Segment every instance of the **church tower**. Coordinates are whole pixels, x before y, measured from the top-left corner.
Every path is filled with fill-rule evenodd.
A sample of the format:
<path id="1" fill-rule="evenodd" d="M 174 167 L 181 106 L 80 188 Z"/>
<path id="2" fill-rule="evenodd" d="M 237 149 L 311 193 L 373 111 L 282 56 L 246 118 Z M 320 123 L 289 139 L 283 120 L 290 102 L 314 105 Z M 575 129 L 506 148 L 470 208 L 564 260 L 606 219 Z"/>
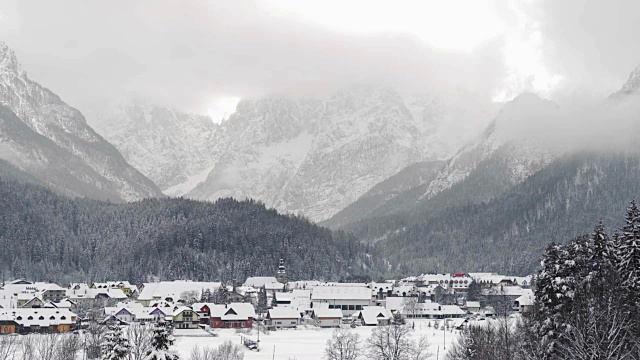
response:
<path id="1" fill-rule="evenodd" d="M 279 264 L 277 273 L 276 278 L 279 283 L 283 283 L 283 284 L 287 282 L 287 278 L 286 271 L 284 263 L 284 261 L 282 258 L 279 260 Z"/>

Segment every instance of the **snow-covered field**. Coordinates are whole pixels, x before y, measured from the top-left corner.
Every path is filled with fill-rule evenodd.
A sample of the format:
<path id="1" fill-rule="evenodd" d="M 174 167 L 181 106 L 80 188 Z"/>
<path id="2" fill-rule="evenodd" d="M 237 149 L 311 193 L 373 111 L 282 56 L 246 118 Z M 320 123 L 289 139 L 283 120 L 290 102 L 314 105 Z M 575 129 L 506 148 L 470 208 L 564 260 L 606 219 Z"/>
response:
<path id="1" fill-rule="evenodd" d="M 295 358 L 299 360 L 322 360 L 327 340 L 331 337 L 333 329 L 304 328 L 300 329 L 271 331 L 268 335 L 260 334 L 260 352 L 245 349 L 245 360 L 262 359 L 284 359 Z M 176 339 L 175 348 L 179 353 L 182 359 L 188 359 L 192 349 L 197 345 L 201 347 L 207 346 L 216 347 L 226 341 L 231 341 L 240 345 L 241 337 L 234 330 L 228 329 L 217 330 L 219 337 L 203 336 L 195 336 L 199 334 L 206 334 L 203 330 L 189 333 L 175 330 Z M 408 320 L 409 325 L 415 321 L 415 329 L 411 334 L 416 340 L 423 335 L 427 336 L 429 340 L 433 359 L 439 354 L 439 359 L 443 359 L 446 352 L 444 345 L 448 348 L 459 332 L 457 330 L 449 331 L 434 330 L 433 325 L 434 320 Z M 374 327 L 358 327 L 353 330 L 359 334 L 363 346 Z M 255 330 L 250 336 L 256 338 Z M 432 327 L 427 325 L 431 321 Z"/>

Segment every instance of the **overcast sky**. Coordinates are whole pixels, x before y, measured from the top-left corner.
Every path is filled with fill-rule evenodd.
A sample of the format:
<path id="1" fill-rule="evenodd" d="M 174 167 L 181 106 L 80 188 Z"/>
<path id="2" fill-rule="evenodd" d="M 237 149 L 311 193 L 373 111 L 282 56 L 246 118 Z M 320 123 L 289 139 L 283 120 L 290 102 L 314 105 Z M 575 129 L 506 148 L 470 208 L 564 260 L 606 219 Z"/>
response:
<path id="1" fill-rule="evenodd" d="M 0 38 L 15 50 L 31 78 L 50 88 L 68 102 L 91 116 L 104 107 L 135 95 L 169 106 L 219 117 L 240 98 L 251 98 L 271 94 L 294 96 L 323 96 L 356 82 L 388 84 L 406 94 L 417 93 L 438 96 L 442 101 L 477 108 L 479 113 L 524 91 L 531 91 L 558 102 L 599 99 L 618 89 L 633 68 L 640 64 L 639 21 L 640 1 L 504 0 L 432 1 L 323 0 L 314 2 L 298 0 L 248 1 L 57 1 L 5 0 L 0 3 Z"/>

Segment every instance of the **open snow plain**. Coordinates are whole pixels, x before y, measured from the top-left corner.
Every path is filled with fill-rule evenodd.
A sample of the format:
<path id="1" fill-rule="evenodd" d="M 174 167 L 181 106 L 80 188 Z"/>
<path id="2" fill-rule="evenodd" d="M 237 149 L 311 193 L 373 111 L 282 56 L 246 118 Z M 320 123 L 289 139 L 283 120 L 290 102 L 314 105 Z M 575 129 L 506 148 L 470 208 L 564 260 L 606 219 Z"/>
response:
<path id="1" fill-rule="evenodd" d="M 325 346 L 335 329 L 306 328 L 302 327 L 298 329 L 271 331 L 268 335 L 260 334 L 260 351 L 245 349 L 245 360 L 276 359 L 318 360 L 323 359 Z M 241 344 L 241 336 L 232 329 L 216 330 L 217 337 L 208 336 L 203 330 L 182 332 L 175 329 L 176 340 L 174 348 L 178 351 L 182 359 L 188 359 L 192 350 L 196 345 L 200 347 L 216 347 L 226 341 L 231 341 L 237 344 Z M 408 320 L 408 324 L 415 323 L 415 328 L 411 335 L 416 341 L 425 334 L 429 340 L 432 355 L 431 359 L 444 359 L 444 355 L 460 332 L 456 330 L 439 330 L 435 330 L 433 326 L 433 320 Z M 352 330 L 359 334 L 364 355 L 366 352 L 366 341 L 375 327 L 368 327 L 360 326 Z M 257 338 L 254 330 L 249 337 Z M 446 344 L 447 350 L 443 349 Z M 432 326 L 428 326 L 430 321 Z"/>

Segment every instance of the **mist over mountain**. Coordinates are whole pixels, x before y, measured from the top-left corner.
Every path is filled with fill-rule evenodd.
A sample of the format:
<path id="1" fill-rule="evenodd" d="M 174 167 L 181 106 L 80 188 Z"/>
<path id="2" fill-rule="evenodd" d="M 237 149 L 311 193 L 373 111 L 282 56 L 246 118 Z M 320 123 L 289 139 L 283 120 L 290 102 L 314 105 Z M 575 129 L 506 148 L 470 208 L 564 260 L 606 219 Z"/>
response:
<path id="1" fill-rule="evenodd" d="M 108 141 L 115 145 L 129 163 L 139 170 L 159 187 L 164 190 L 183 183 L 192 176 L 207 169 L 217 156 L 214 151 L 220 127 L 207 116 L 185 113 L 174 109 L 153 105 L 142 99 L 134 99 L 129 102 L 116 107 L 98 122 L 97 129 Z M 174 193 L 169 190 L 166 194 L 170 195 Z"/>
<path id="2" fill-rule="evenodd" d="M 455 149 L 456 141 L 445 138 L 442 128 L 445 109 L 432 100 L 414 96 L 404 99 L 392 88 L 372 85 L 355 85 L 335 94 L 329 99 L 301 99 L 282 97 L 267 97 L 255 100 L 242 100 L 228 120 L 216 126 L 208 118 L 184 114 L 173 110 L 141 105 L 126 106 L 123 115 L 112 115 L 102 133 L 123 153 L 127 160 L 156 182 L 169 195 L 182 195 L 193 199 L 210 200 L 230 196 L 238 199 L 251 198 L 259 200 L 281 212 L 299 214 L 314 220 L 324 220 L 335 214 L 379 182 L 415 162 L 445 158 Z"/>
<path id="3" fill-rule="evenodd" d="M 322 224 L 352 232 L 361 239 L 375 243 L 382 256 L 386 256 L 399 273 L 447 270 L 454 272 L 478 271 L 531 272 L 537 267 L 538 256 L 550 240 L 570 239 L 602 218 L 612 228 L 620 226 L 615 219 L 623 213 L 626 201 L 637 198 L 640 185 L 640 150 L 631 142 L 639 136 L 627 133 L 632 126 L 631 121 L 638 116 L 638 96 L 631 92 L 616 98 L 615 102 L 603 102 L 590 113 L 563 110 L 557 105 L 531 94 L 524 94 L 507 104 L 478 140 L 464 147 L 455 155 L 432 177 L 417 178 L 423 182 L 401 192 L 387 191 L 388 202 L 370 207 L 359 207 L 371 200 L 365 195 L 346 210 Z M 597 121 L 586 121 L 590 126 L 577 127 L 565 141 L 559 141 L 563 134 L 543 136 L 548 129 L 560 131 L 576 121 L 568 115 L 585 114 L 582 120 L 602 118 Z M 397 182 L 411 172 L 409 167 L 387 180 Z M 616 138 L 610 137 L 616 129 L 622 129 Z M 383 181 L 376 188 L 385 188 Z M 549 128 L 550 124 L 557 124 L 557 128 Z M 607 130 L 602 124 L 610 124 Z"/>
<path id="4" fill-rule="evenodd" d="M 81 113 L 61 100 L 56 94 L 30 79 L 18 61 L 13 51 L 0 41 L 0 117 L 2 118 L 0 138 L 0 158 L 32 174 L 43 182 L 66 194 L 118 201 L 130 201 L 163 195 L 154 183 L 128 164 L 116 148 L 106 141 L 89 126 Z"/>

